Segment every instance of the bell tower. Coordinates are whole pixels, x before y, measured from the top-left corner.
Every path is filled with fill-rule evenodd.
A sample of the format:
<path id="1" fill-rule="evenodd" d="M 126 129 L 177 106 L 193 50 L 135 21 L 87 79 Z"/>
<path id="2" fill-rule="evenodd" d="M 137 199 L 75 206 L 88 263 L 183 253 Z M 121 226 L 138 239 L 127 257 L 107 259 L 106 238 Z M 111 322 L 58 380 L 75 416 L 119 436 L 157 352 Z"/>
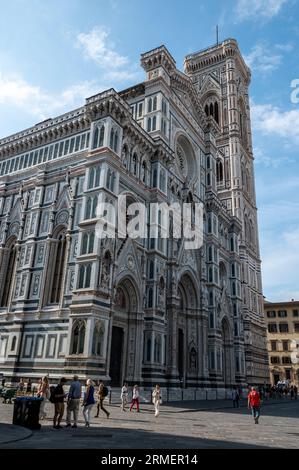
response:
<path id="1" fill-rule="evenodd" d="M 242 316 L 244 328 L 246 372 L 248 383 L 263 383 L 268 380 L 268 364 L 266 344 L 266 332 L 263 316 L 263 301 L 261 275 L 261 265 L 259 249 L 257 214 L 254 175 L 254 161 L 252 147 L 250 112 L 248 90 L 251 77 L 251 73 L 244 61 L 238 47 L 237 41 L 233 39 L 228 39 L 218 44 L 187 56 L 184 63 L 185 73 L 190 76 L 195 87 L 198 92 L 204 110 L 207 116 L 212 116 L 218 129 L 217 146 L 217 192 L 230 214 L 240 220 L 242 229 L 239 240 L 239 252 L 242 263 Z"/>

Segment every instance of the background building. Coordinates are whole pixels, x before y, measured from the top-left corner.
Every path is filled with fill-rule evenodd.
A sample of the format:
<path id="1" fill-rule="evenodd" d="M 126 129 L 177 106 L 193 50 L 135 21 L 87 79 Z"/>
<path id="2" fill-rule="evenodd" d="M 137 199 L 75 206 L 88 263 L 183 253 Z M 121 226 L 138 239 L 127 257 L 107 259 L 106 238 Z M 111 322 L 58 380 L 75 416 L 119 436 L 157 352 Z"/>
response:
<path id="1" fill-rule="evenodd" d="M 267 339 L 269 359 L 269 363 L 271 383 L 275 384 L 280 380 L 287 380 L 298 387 L 299 383 L 299 354 L 297 354 L 297 342 L 299 352 L 299 301 L 291 301 L 289 302 L 265 302 L 264 306 L 265 312 L 265 319 L 267 323 Z M 297 359 L 298 363 L 295 362 Z"/>
<path id="2" fill-rule="evenodd" d="M 236 384 L 262 383 L 269 378 L 259 252 L 248 88 L 251 74 L 241 57 L 236 40 L 228 39 L 222 43 L 185 57 L 185 74 L 177 69 L 174 59 L 164 45 L 141 55 L 141 64 L 146 73 L 146 81 L 119 93 L 112 89 L 86 99 L 85 106 L 0 140 L 0 350 L 4 374 L 14 380 L 19 376 L 37 377 L 48 372 L 51 378 L 76 373 L 81 377 L 103 378 L 118 387 L 123 380 L 149 386 L 157 382 L 175 392 L 181 386 L 201 392 L 217 388 L 219 397 Z M 204 206 L 204 247 L 199 250 L 186 250 L 180 239 L 98 239 L 95 235 L 97 203 L 103 201 L 116 205 L 118 195 L 126 195 L 128 203 L 139 201 L 148 204 L 152 202 L 202 202 Z M 161 233 L 161 213 L 154 222 Z"/>

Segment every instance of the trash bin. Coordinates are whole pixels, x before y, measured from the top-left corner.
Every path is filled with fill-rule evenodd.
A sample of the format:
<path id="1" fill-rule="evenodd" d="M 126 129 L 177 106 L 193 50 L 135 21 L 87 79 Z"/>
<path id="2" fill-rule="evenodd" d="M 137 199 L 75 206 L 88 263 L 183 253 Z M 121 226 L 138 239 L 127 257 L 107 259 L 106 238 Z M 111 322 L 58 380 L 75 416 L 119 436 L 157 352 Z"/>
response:
<path id="1" fill-rule="evenodd" d="M 17 397 L 14 402 L 13 424 L 21 426 L 26 427 L 33 430 L 40 429 L 41 426 L 39 422 L 39 417 L 40 405 L 43 398 L 31 397 Z"/>

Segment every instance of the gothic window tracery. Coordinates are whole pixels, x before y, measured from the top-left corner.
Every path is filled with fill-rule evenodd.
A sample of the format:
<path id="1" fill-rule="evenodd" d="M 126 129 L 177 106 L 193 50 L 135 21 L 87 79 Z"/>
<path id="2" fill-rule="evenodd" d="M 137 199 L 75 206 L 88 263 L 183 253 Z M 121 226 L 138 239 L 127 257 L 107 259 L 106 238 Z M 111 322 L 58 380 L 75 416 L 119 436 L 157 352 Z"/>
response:
<path id="1" fill-rule="evenodd" d="M 56 256 L 55 257 L 54 272 L 53 276 L 51 293 L 50 298 L 50 304 L 57 304 L 60 302 L 62 294 L 63 294 L 61 290 L 63 283 L 64 270 L 66 259 L 66 244 L 65 229 L 57 236 Z"/>
<path id="2" fill-rule="evenodd" d="M 218 100 L 214 97 L 210 97 L 207 101 L 204 108 L 206 116 L 212 116 L 217 123 L 219 124 L 219 107 Z"/>
<path id="3" fill-rule="evenodd" d="M 102 356 L 103 354 L 104 330 L 105 332 L 103 324 L 99 321 L 97 321 L 94 328 L 93 336 L 92 349 L 92 353 L 93 355 Z"/>
<path id="4" fill-rule="evenodd" d="M 72 337 L 72 343 L 71 354 L 74 355 L 83 354 L 84 350 L 85 337 L 86 327 L 85 323 L 83 320 L 79 320 L 74 322 L 73 326 Z"/>

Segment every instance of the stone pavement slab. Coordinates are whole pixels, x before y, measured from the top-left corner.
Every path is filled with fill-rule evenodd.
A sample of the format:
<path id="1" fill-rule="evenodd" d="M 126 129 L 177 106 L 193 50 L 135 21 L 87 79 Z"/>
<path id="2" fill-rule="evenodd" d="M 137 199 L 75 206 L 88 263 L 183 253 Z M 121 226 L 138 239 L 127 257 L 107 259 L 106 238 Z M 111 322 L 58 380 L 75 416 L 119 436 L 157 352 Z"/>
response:
<path id="1" fill-rule="evenodd" d="M 18 441 L 26 439 L 32 436 L 32 431 L 26 428 L 19 426 L 11 425 L 13 424 L 0 423 L 0 447 L 6 444 L 9 444 L 14 443 Z"/>

